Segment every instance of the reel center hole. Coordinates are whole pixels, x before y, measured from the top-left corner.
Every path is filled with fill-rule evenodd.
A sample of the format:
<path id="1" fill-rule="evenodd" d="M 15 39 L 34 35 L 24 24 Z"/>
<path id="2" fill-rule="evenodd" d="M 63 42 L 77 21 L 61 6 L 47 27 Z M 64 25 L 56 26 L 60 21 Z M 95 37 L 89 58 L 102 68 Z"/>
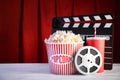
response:
<path id="1" fill-rule="evenodd" d="M 88 59 L 88 62 L 92 63 L 93 62 Z"/>

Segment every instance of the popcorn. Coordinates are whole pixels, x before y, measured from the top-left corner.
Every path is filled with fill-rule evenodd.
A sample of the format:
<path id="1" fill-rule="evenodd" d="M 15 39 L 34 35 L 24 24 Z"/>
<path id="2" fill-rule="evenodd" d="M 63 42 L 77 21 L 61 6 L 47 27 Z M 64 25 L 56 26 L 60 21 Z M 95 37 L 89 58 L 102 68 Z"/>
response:
<path id="1" fill-rule="evenodd" d="M 55 31 L 57 32 L 53 33 L 53 36 L 52 34 L 48 40 L 50 42 L 58 43 L 62 43 L 63 41 L 63 43 L 70 42 L 83 42 L 82 37 L 81 39 L 80 34 L 75 35 L 77 34 L 75 34 L 71 31 L 66 31 L 68 32 L 64 31 Z"/>
<path id="2" fill-rule="evenodd" d="M 80 38 L 80 34 L 77 34 L 77 35 L 72 32 L 72 31 L 57 31 L 51 35 L 50 36 L 49 38 L 44 40 L 46 45 L 48 58 L 48 61 L 50 65 L 50 71 L 53 73 L 63 75 L 67 75 L 71 74 L 76 73 L 77 70 L 76 69 L 74 65 L 74 63 L 73 58 L 76 52 L 77 51 L 82 47 L 83 47 L 84 42 L 83 41 L 81 37 Z"/>

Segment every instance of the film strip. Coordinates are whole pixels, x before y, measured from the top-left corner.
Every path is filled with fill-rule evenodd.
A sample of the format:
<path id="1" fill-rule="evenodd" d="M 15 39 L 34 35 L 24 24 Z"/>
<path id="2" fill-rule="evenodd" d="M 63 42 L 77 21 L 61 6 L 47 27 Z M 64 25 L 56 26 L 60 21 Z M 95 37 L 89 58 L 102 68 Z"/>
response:
<path id="1" fill-rule="evenodd" d="M 113 22 L 113 16 L 110 14 L 97 14 L 93 15 L 89 15 L 75 16 L 71 16 L 59 17 L 53 18 L 52 25 L 52 31 L 55 32 L 57 30 L 71 30 L 75 33 L 77 34 L 81 34 L 81 35 L 84 41 L 86 38 L 87 37 L 93 37 L 94 35 L 94 29 L 96 26 L 96 30 L 97 34 L 96 36 L 101 37 L 106 37 L 105 50 L 105 62 L 104 67 L 105 65 L 105 70 L 111 70 L 113 65 L 112 66 L 113 60 L 113 27 L 114 29 L 113 25 L 114 27 Z M 85 44 L 86 46 L 86 41 Z"/>

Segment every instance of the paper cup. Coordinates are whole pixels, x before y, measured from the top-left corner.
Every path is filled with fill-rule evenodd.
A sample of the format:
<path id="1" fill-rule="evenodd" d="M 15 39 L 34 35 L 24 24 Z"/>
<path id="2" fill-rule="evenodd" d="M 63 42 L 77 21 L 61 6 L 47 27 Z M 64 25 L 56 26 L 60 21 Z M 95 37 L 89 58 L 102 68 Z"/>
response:
<path id="1" fill-rule="evenodd" d="M 73 57 L 76 51 L 83 46 L 83 42 L 71 43 L 50 43 L 46 41 L 48 40 L 45 40 L 46 45 L 47 49 L 48 59 L 50 71 L 53 73 L 63 75 L 67 75 L 76 73 L 77 71 L 75 68 L 73 61 Z"/>
<path id="2" fill-rule="evenodd" d="M 88 36 L 87 41 L 88 46 L 92 46 L 98 49 L 100 52 L 102 56 L 102 65 L 99 71 L 97 72 L 100 73 L 104 71 L 104 59 L 105 45 L 105 39 L 107 38 L 101 37 L 89 37 Z"/>

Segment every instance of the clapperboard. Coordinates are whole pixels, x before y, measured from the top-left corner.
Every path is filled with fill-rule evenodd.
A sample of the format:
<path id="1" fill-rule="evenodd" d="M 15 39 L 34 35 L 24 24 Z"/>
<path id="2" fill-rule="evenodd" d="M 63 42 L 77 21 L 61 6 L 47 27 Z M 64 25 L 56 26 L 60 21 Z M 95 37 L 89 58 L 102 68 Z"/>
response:
<path id="1" fill-rule="evenodd" d="M 68 30 L 72 31 L 71 30 L 76 34 L 81 34 L 82 37 L 85 42 L 86 38 L 87 37 L 93 37 L 94 35 L 94 27 L 96 27 L 97 36 L 96 34 L 96 36 L 102 37 L 106 37 L 105 48 L 105 62 L 104 64 L 105 70 L 111 70 L 113 65 L 112 66 L 113 60 L 113 16 L 110 14 L 97 14 L 93 15 L 87 15 L 77 16 L 73 16 L 57 17 L 53 18 L 52 25 L 52 31 L 55 32 L 57 30 L 64 30 L 68 31 Z M 86 46 L 86 41 L 85 44 Z"/>

